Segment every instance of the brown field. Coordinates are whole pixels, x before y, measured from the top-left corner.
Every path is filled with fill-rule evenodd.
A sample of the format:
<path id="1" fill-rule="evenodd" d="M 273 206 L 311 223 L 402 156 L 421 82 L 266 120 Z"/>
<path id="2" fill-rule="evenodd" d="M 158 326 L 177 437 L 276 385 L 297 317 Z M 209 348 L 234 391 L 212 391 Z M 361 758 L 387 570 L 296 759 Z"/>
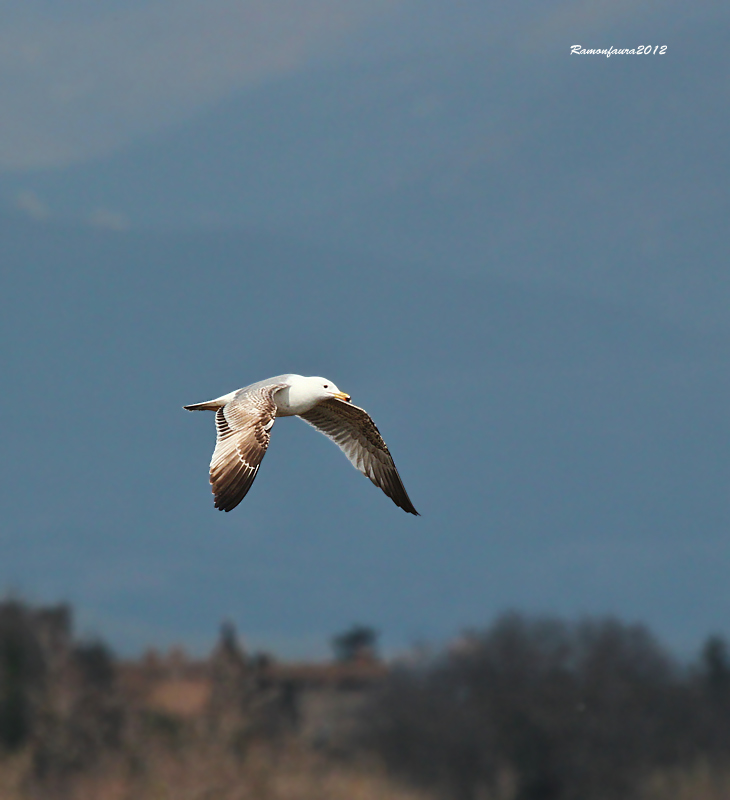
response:
<path id="1" fill-rule="evenodd" d="M 0 605 L 0 800 L 730 800 L 730 651 L 724 640 L 711 636 L 694 665 L 682 667 L 664 652 L 647 630 L 608 619 L 575 624 L 505 615 L 487 633 L 465 639 L 434 662 L 391 666 L 367 648 L 326 663 L 282 663 L 269 656 L 247 656 L 229 625 L 222 628 L 220 641 L 206 659 L 189 658 L 179 646 L 164 654 L 151 650 L 140 659 L 120 661 L 101 643 L 75 641 L 68 608 L 35 609 L 10 599 Z"/>
<path id="2" fill-rule="evenodd" d="M 378 763 L 338 763 L 293 741 L 283 747 L 255 746 L 245 757 L 202 742 L 191 743 L 177 752 L 158 746 L 148 749 L 144 756 L 130 759 L 126 756 L 110 758 L 78 775 L 43 783 L 34 779 L 28 751 L 0 760 L 0 800 L 434 800 L 436 794 L 409 787 L 389 777 Z M 698 765 L 694 770 L 658 772 L 647 782 L 639 800 L 730 800 L 730 773 L 711 769 L 706 765 Z M 475 800 L 515 800 L 514 784 L 507 775 L 500 790 L 479 792 Z"/>
<path id="3" fill-rule="evenodd" d="M 199 743 L 176 753 L 160 747 L 131 762 L 126 758 L 114 758 L 65 780 L 57 778 L 46 784 L 33 779 L 27 752 L 0 762 L 0 800 L 429 800 L 430 796 L 399 784 L 387 777 L 377 765 L 348 765 L 338 764 L 294 743 L 275 750 L 267 747 L 255 748 L 244 757 Z"/>

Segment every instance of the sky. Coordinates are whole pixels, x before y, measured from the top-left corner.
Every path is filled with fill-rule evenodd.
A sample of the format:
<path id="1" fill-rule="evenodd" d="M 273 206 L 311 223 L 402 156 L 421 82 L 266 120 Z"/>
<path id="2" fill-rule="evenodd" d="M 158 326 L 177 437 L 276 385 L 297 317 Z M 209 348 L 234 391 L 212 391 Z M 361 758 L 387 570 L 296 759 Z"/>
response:
<path id="1" fill-rule="evenodd" d="M 72 602 L 82 634 L 102 636 L 124 655 L 178 643 L 205 653 L 223 619 L 234 620 L 247 646 L 293 658 L 326 656 L 329 637 L 355 622 L 376 626 L 389 654 L 420 642 L 442 642 L 509 609 L 570 616 L 612 614 L 649 624 L 676 651 L 689 654 L 709 633 L 727 631 L 729 503 L 727 199 L 728 71 L 718 40 L 729 15 L 722 4 L 582 3 L 496 5 L 438 0 L 363 2 L 72 2 L 59 5 L 38 0 L 8 7 L 0 41 L 3 115 L 0 121 L 0 238 L 3 458 L 0 468 L 0 587 L 36 602 Z M 215 436 L 211 416 L 184 413 L 181 407 L 283 372 L 326 375 L 374 416 L 421 518 L 405 515 L 351 467 L 333 444 L 298 420 L 280 419 L 253 490 L 232 514 L 215 512 L 206 476 Z M 590 47 L 668 45 L 665 56 L 569 56 L 574 43 Z"/>
<path id="2" fill-rule="evenodd" d="M 7 8 L 0 45 L 0 60 L 5 78 L 0 97 L 6 110 L 1 127 L 0 164 L 7 170 L 62 166 L 107 154 L 139 137 L 178 123 L 229 94 L 293 71 L 319 58 L 356 27 L 388 9 L 386 0 L 356 1 L 344 4 L 331 0 L 280 0 L 275 3 L 226 0 L 154 0 L 150 2 L 68 2 L 61 7 L 43 0 Z"/>

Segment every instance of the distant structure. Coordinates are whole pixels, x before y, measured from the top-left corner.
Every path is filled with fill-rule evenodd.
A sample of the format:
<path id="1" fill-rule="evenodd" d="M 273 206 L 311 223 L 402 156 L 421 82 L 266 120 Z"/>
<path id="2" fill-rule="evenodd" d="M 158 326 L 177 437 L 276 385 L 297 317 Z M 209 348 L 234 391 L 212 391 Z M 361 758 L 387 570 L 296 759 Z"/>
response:
<path id="1" fill-rule="evenodd" d="M 207 659 L 189 659 L 180 647 L 162 655 L 150 649 L 140 661 L 124 661 L 119 666 L 121 690 L 135 706 L 176 719 L 199 722 L 210 727 L 211 731 L 232 738 L 250 739 L 258 736 L 297 735 L 318 746 L 345 742 L 352 733 L 354 713 L 387 672 L 387 666 L 377 657 L 375 649 L 375 632 L 362 626 L 355 626 L 344 634 L 335 661 L 328 663 L 279 663 L 269 655 L 248 656 L 231 622 L 226 622 L 221 627 L 218 641 Z"/>

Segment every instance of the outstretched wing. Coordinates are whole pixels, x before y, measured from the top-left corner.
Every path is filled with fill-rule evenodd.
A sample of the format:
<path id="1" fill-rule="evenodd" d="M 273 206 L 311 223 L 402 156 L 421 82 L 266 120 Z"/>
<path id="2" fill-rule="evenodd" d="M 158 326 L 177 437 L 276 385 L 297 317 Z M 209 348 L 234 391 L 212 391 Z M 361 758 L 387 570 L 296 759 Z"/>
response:
<path id="1" fill-rule="evenodd" d="M 261 388 L 234 399 L 216 411 L 217 442 L 210 464 L 210 479 L 216 508 L 228 512 L 241 502 L 251 487 L 267 449 L 276 415 L 276 407 L 272 398 L 274 393 L 286 384 L 277 384 Z"/>
<path id="2" fill-rule="evenodd" d="M 300 415 L 304 420 L 331 439 L 340 447 L 352 464 L 364 474 L 403 510 L 414 515 L 418 513 L 409 498 L 387 447 L 375 424 L 366 411 L 345 401 L 334 398 L 324 401 L 307 413 Z"/>

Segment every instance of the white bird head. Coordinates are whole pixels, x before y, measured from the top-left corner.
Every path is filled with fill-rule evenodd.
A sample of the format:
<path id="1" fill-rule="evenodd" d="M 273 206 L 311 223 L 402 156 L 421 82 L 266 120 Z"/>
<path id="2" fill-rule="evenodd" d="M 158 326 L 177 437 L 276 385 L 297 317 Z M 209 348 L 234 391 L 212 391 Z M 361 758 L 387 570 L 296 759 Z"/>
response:
<path id="1" fill-rule="evenodd" d="M 349 402 L 351 397 L 343 392 L 331 381 L 322 377 L 307 377 L 296 375 L 288 375 L 289 386 L 275 395 L 275 402 L 277 406 L 279 415 L 294 415 L 306 413 L 320 403 L 333 398 Z"/>
<path id="2" fill-rule="evenodd" d="M 317 376 L 305 378 L 311 392 L 316 395 L 319 400 L 324 400 L 332 397 L 349 402 L 351 396 L 343 392 L 331 381 L 322 377 Z"/>

